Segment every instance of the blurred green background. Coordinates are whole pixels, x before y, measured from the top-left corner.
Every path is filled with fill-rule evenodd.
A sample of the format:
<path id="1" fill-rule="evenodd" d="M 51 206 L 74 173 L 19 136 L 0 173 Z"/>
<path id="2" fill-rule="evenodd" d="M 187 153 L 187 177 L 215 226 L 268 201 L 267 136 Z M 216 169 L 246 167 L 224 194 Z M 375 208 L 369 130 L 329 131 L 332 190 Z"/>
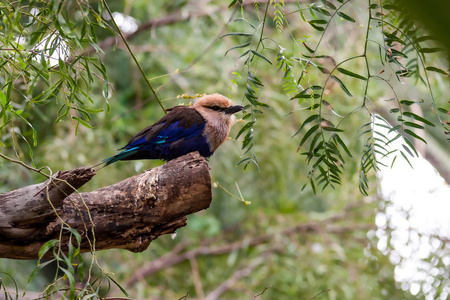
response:
<path id="1" fill-rule="evenodd" d="M 261 299 L 310 299 L 317 295 L 317 299 L 422 299 L 431 293 L 421 290 L 413 296 L 408 287 L 395 281 L 395 265 L 390 261 L 388 253 L 377 248 L 375 217 L 385 206 L 385 201 L 377 195 L 378 184 L 375 174 L 371 174 L 370 197 L 363 197 L 358 189 L 359 162 L 363 145 L 355 130 L 370 119 L 363 110 L 350 116 L 341 127 L 350 133 L 342 137 L 355 158 L 346 158 L 343 185 L 314 194 L 309 186 L 302 190 L 310 167 L 297 150 L 301 136 L 291 138 L 308 116 L 308 111 L 298 111 L 300 104 L 286 93 L 283 72 L 261 60 L 255 66 L 256 74 L 264 84 L 259 93 L 261 102 L 269 104 L 257 118 L 254 128 L 254 151 L 260 167 L 250 164 L 244 171 L 242 165 L 236 166 L 243 154 L 241 140 L 233 139 L 245 122 L 237 122 L 233 127 L 228 141 L 208 160 L 214 184 L 212 205 L 208 210 L 189 216 L 187 226 L 177 231 L 176 237 L 164 236 L 156 240 L 143 253 L 131 253 L 120 249 L 95 252 L 94 278 L 107 271 L 128 293 L 130 297 L 138 299 L 178 299 L 188 294 L 187 299 L 252 299 L 256 294 Z M 239 104 L 247 104 L 244 97 L 245 81 L 240 49 L 225 52 L 242 42 L 239 37 L 220 38 L 224 33 L 246 31 L 249 27 L 233 20 L 242 16 L 257 25 L 263 16 L 266 2 L 261 2 L 258 12 L 251 2 L 236 10 L 225 1 L 172 1 L 112 0 L 107 2 L 113 12 L 132 17 L 121 24 L 138 27 L 153 21 L 152 26 L 127 36 L 131 48 L 165 108 L 192 100 L 176 96 L 220 92 Z M 48 165 L 54 171 L 95 164 L 112 155 L 141 129 L 156 122 L 164 114 L 123 44 L 115 39 L 107 28 L 96 28 L 97 38 L 105 53 L 99 55 L 106 67 L 110 85 L 110 113 L 106 114 L 106 106 L 101 83 L 90 91 L 91 107 L 105 110 L 93 115 L 91 123 L 93 129 L 80 126 L 76 134 L 73 120 L 66 118 L 54 125 L 59 105 L 34 106 L 28 112 L 27 118 L 36 130 L 38 145 L 32 148 L 34 164 L 38 167 Z M 362 53 L 367 26 L 367 1 L 356 1 L 346 7 L 345 13 L 356 19 L 353 23 L 338 17 L 321 40 L 320 53 L 333 58 L 323 58 L 322 65 L 332 64 Z M 264 35 L 275 40 L 296 57 L 308 51 L 296 47 L 306 40 L 308 45 L 317 44 L 321 35 L 300 18 L 296 1 L 284 1 L 283 10 L 289 23 L 282 32 L 277 31 L 274 10 L 270 9 Z M 27 279 L 37 262 L 0 259 L 0 271 L 13 275 L 20 289 L 39 293 L 54 277 L 54 270 L 43 271 L 29 284 Z M 162 163 L 158 161 L 118 162 L 100 171 L 81 191 L 89 191 L 114 183 Z M 355 97 L 348 97 L 336 83 L 327 87 L 326 96 L 336 112 L 343 115 L 360 106 L 364 87 L 358 79 L 347 77 L 345 83 Z M 45 180 L 42 176 L 2 159 L 0 173 L 0 193 Z M 425 86 L 410 78 L 401 83 L 392 77 L 392 84 L 402 99 L 428 98 Z M 392 98 L 392 91 L 381 82 L 371 84 L 368 94 L 373 103 L 373 110 L 381 112 L 390 108 L 382 99 Z M 436 100 L 448 99 L 448 80 L 433 75 L 431 83 Z M 15 150 L 2 146 L 2 153 L 31 163 L 27 147 L 21 140 Z M 379 74 L 381 70 L 377 46 L 370 45 L 369 63 Z M 445 142 L 438 129 L 427 133 L 427 138 L 436 139 L 436 149 L 445 149 Z M 323 84 L 326 75 L 312 70 L 308 75 L 311 83 Z M 365 68 L 363 60 L 354 60 L 345 67 L 363 73 Z M 109 292 L 104 285 L 101 293 L 108 297 L 123 295 L 113 283 Z M 157 269 L 155 264 L 165 256 L 178 263 Z M 436 280 L 434 297 L 448 287 L 448 281 Z M 14 285 L 9 276 L 1 276 L 10 291 Z M 277 53 L 268 49 L 263 53 L 274 62 Z M 382 38 L 373 21 L 372 39 Z M 425 115 L 433 118 L 430 104 L 422 108 Z M 241 196 L 252 204 L 247 205 L 229 194 Z M 27 126 L 18 122 L 18 126 L 26 136 Z M 92 262 L 92 254 L 85 254 L 85 263 Z M 4 132 L 1 138 L 5 144 L 8 136 Z M 158 26 L 157 21 L 163 21 L 175 20 Z M 431 61 L 442 62 L 437 54 Z M 329 111 L 329 118 L 338 118 Z M 108 45 L 101 43 L 108 40 L 113 42 Z"/>

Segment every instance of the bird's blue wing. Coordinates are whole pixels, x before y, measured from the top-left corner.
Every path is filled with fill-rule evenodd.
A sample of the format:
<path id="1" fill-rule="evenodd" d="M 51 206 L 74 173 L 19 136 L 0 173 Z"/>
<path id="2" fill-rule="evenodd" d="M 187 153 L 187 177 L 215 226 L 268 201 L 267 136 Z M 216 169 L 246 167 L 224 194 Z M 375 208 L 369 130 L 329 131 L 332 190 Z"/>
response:
<path id="1" fill-rule="evenodd" d="M 209 144 L 203 134 L 206 122 L 200 114 L 193 108 L 179 106 L 170 109 L 169 113 L 154 124 L 145 128 L 129 141 L 127 145 L 118 150 L 123 150 L 123 151 L 105 160 L 101 164 L 105 166 L 120 160 L 149 159 L 159 159 L 170 160 L 194 151 L 199 151 L 201 155 L 208 157 L 212 154 Z"/>
<path id="2" fill-rule="evenodd" d="M 181 140 L 187 140 L 192 138 L 198 135 L 201 135 L 205 125 L 204 123 L 192 125 L 191 127 L 186 128 L 180 125 L 180 121 L 179 120 L 168 125 L 164 123 L 160 124 L 163 125 L 161 129 L 157 134 L 157 135 L 148 140 L 148 135 L 143 135 L 130 141 L 123 149 L 130 149 L 138 147 L 144 147 L 160 145 L 169 144 Z"/>

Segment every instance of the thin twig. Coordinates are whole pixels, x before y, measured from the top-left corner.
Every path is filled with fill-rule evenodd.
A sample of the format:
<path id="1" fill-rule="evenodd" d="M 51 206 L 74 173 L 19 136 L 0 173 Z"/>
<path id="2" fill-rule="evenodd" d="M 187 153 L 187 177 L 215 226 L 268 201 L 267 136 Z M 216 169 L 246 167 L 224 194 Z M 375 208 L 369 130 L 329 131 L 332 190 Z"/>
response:
<path id="1" fill-rule="evenodd" d="M 240 279 L 244 277 L 249 275 L 256 267 L 263 263 L 266 259 L 263 255 L 246 266 L 245 268 L 235 271 L 230 278 L 229 278 L 221 284 L 215 289 L 210 293 L 208 295 L 205 300 L 212 300 L 219 299 L 220 296 L 229 289 Z"/>
<path id="2" fill-rule="evenodd" d="M 182 297 L 177 300 L 184 300 L 188 299 L 189 293 L 189 291 L 187 291 L 185 295 Z"/>
<path id="3" fill-rule="evenodd" d="M 192 274 L 192 278 L 194 283 L 194 285 L 196 292 L 200 299 L 204 299 L 205 297 L 205 295 L 203 291 L 203 288 L 199 271 L 199 268 L 198 263 L 195 257 L 189 260 L 191 265 Z"/>
<path id="4" fill-rule="evenodd" d="M 239 6 L 236 6 L 227 22 L 225 23 L 220 31 L 216 36 L 212 42 L 196 57 L 189 63 L 186 67 L 182 68 L 172 76 L 171 75 L 171 79 L 162 85 L 158 87 L 158 90 L 163 89 L 174 81 L 177 77 L 191 69 L 194 65 L 198 63 L 212 48 L 220 38 L 225 32 L 226 28 L 231 21 L 233 20 L 234 16 L 238 10 Z M 132 109 L 139 109 L 149 101 L 143 101 L 140 106 L 136 106 Z"/>
<path id="5" fill-rule="evenodd" d="M 264 294 L 267 289 L 268 291 L 269 287 L 270 289 L 272 285 L 268 285 L 270 286 L 264 288 L 264 290 L 260 293 L 253 296 L 252 300 L 253 300 L 260 296 Z"/>
<path id="6" fill-rule="evenodd" d="M 19 160 L 14 159 L 7 156 L 1 153 L 0 152 L 0 157 L 1 157 L 9 161 L 20 165 L 30 170 L 38 173 L 48 178 L 52 177 L 52 173 L 51 169 L 47 166 L 42 167 L 38 169 L 30 166 Z M 42 172 L 43 169 L 47 169 L 50 173 L 50 175 L 47 174 Z"/>
<path id="7" fill-rule="evenodd" d="M 310 300 L 314 299 L 323 293 L 326 292 L 330 291 L 330 289 L 326 289 L 322 291 L 318 294 L 311 298 L 310 298 L 306 300 Z"/>
<path id="8" fill-rule="evenodd" d="M 165 113 L 167 113 L 161 101 L 157 95 L 155 91 L 141 66 L 137 60 L 136 56 L 135 56 L 122 32 L 115 21 L 112 13 L 108 5 L 105 0 L 102 0 L 102 2 L 108 12 L 109 15 L 113 23 L 123 42 L 127 48 L 134 61 L 136 65 L 140 71 L 143 77 L 150 89 L 154 97 L 157 101 L 164 112 Z"/>

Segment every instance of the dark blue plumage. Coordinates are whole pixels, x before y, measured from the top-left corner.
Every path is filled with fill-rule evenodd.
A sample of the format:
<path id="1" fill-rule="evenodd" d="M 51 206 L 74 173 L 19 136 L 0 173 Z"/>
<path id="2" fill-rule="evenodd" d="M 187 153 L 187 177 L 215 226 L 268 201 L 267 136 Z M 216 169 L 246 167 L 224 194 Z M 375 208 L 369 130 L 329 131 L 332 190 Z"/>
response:
<path id="1" fill-rule="evenodd" d="M 142 130 L 123 147 L 119 149 L 124 151 L 102 161 L 99 165 L 107 166 L 119 160 L 156 159 L 160 159 L 168 161 L 192 152 L 197 151 L 204 157 L 210 157 L 221 143 L 226 139 L 232 122 L 234 113 L 242 110 L 242 106 L 232 106 L 232 101 L 223 96 L 218 94 L 214 94 L 201 98 L 193 107 L 183 106 L 178 106 L 168 109 L 169 113 L 154 124 Z"/>

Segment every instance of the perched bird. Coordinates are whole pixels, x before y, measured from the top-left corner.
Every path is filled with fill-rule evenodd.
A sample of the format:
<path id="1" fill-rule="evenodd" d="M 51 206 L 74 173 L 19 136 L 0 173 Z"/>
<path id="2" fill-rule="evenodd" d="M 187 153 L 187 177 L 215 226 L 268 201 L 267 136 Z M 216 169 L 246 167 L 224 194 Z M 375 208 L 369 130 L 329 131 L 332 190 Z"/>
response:
<path id="1" fill-rule="evenodd" d="M 197 151 L 204 157 L 210 157 L 216 150 L 227 138 L 232 124 L 235 118 L 234 113 L 241 111 L 243 107 L 239 105 L 233 105 L 233 102 L 224 96 L 219 94 L 213 94 L 204 96 L 198 100 L 191 106 L 177 106 L 167 109 L 168 113 L 156 123 L 142 130 L 134 137 L 124 147 L 119 149 L 124 151 L 102 161 L 99 165 L 107 166 L 119 160 L 160 159 L 168 161 L 192 152 Z"/>

